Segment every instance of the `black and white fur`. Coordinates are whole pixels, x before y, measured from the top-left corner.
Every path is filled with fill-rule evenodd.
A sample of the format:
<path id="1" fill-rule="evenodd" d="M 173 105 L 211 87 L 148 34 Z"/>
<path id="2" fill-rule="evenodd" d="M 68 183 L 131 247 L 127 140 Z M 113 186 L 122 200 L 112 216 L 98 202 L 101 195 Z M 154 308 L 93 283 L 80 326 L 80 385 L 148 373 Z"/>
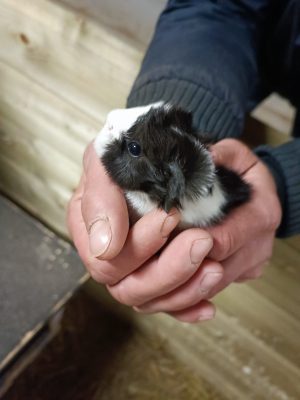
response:
<path id="1" fill-rule="evenodd" d="M 181 227 L 197 226 L 202 227 L 207 227 L 223 219 L 231 209 L 244 203 L 250 198 L 251 192 L 250 187 L 234 172 L 222 167 L 215 167 L 208 146 L 207 137 L 198 133 L 192 126 L 192 114 L 180 108 L 160 102 L 141 107 L 114 110 L 109 113 L 105 125 L 96 138 L 94 144 L 96 151 L 111 178 L 124 190 L 127 200 L 140 217 L 158 206 L 168 212 L 173 206 L 181 211 Z M 140 150 L 140 155 L 131 155 L 132 142 L 135 150 Z"/>

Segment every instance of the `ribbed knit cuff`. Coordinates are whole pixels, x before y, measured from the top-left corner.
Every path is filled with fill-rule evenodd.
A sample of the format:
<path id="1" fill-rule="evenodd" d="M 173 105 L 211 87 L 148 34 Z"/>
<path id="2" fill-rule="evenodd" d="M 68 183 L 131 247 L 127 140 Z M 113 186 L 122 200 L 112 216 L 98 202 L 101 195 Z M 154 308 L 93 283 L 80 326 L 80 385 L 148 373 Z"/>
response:
<path id="1" fill-rule="evenodd" d="M 269 168 L 275 180 L 283 212 L 282 222 L 277 232 L 277 237 L 287 237 L 300 233 L 300 141 L 294 140 L 283 145 L 273 148 L 266 146 L 260 146 L 255 151 L 256 153 Z"/>
<path id="2" fill-rule="evenodd" d="M 229 103 L 213 94 L 209 89 L 201 86 L 191 81 L 184 79 L 162 77 L 159 79 L 143 82 L 137 81 L 130 94 L 126 106 L 131 107 L 148 104 L 162 100 L 169 103 L 180 106 L 193 113 L 193 118 L 194 126 L 202 132 L 211 134 L 214 140 L 218 140 L 228 137 L 238 137 L 241 133 L 243 125 L 243 120 L 238 117 Z"/>

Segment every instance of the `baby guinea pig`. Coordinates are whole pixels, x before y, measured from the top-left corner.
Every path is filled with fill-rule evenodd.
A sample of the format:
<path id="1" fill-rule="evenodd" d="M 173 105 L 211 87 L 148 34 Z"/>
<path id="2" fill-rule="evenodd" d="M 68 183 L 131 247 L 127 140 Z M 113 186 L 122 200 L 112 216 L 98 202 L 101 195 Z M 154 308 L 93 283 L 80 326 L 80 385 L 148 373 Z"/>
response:
<path id="1" fill-rule="evenodd" d="M 180 228 L 184 228 L 193 226 L 206 227 L 221 221 L 232 209 L 248 201 L 251 195 L 251 188 L 238 174 L 223 167 L 215 167 L 209 150 L 207 137 L 203 136 L 193 128 L 192 115 L 181 108 L 161 102 L 145 106 L 126 109 L 114 110 L 109 113 L 105 125 L 95 139 L 94 146 L 97 153 L 111 178 L 123 189 L 128 202 L 140 217 L 154 208 L 161 208 L 168 212 L 174 207 L 180 210 L 181 216 Z"/>

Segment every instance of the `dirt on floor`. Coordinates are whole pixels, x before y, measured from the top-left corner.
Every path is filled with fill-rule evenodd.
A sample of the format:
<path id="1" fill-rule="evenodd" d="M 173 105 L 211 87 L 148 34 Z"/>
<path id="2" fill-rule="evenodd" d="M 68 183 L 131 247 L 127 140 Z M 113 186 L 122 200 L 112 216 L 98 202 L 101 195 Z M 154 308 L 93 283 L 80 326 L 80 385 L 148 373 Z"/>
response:
<path id="1" fill-rule="evenodd" d="M 38 357 L 18 378 L 2 400 L 101 400 L 165 400 L 169 399 L 184 400 L 225 400 L 206 381 L 202 380 L 168 353 L 166 343 L 157 336 L 147 336 L 139 331 L 134 325 L 115 316 L 84 291 L 79 291 L 67 305 L 65 311 L 60 332 L 44 349 Z"/>

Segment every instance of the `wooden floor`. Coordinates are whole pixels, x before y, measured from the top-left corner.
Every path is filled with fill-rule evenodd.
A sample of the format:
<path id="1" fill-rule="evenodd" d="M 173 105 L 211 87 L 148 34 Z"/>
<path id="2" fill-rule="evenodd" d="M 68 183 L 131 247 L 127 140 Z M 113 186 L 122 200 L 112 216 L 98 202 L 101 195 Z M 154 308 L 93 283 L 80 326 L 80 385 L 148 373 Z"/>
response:
<path id="1" fill-rule="evenodd" d="M 300 394 L 300 237 L 283 241 L 277 241 L 273 257 L 262 278 L 247 284 L 234 284 L 215 299 L 219 311 L 214 321 L 193 326 L 178 323 L 165 315 L 145 316 L 136 316 L 135 320 L 138 327 L 147 334 L 155 332 L 166 340 L 168 348 L 175 358 L 181 361 L 183 366 L 189 368 L 201 378 L 208 382 L 228 400 L 238 399 L 273 400 L 299 400 Z M 99 290 L 95 288 L 95 292 L 99 295 Z M 103 299 L 109 300 L 105 295 Z"/>
<path id="2" fill-rule="evenodd" d="M 134 320 L 122 317 L 108 309 L 90 296 L 85 290 L 81 290 L 67 305 L 60 333 L 45 349 L 27 370 L 16 380 L 14 386 L 4 395 L 3 400 L 37 399 L 48 400 L 58 399 L 71 400 L 166 400 L 172 398 L 179 400 L 226 400 L 223 396 L 206 381 L 188 367 L 184 366 L 168 349 L 168 341 L 153 332 L 145 333 L 137 327 Z"/>
<path id="3" fill-rule="evenodd" d="M 77 183 L 80 174 L 82 153 L 88 141 L 92 139 L 101 127 L 109 110 L 113 108 L 123 106 L 143 56 L 145 45 L 149 41 L 155 18 L 164 1 L 153 1 L 153 11 L 149 11 L 149 0 L 104 0 L 84 2 L 80 0 L 65 0 L 65 3 L 76 5 L 76 10 L 62 7 L 62 2 L 52 2 L 48 0 L 0 0 L 0 147 L 0 188 L 63 236 L 67 233 L 64 221 L 66 204 Z M 215 321 L 193 326 L 181 324 L 164 315 L 142 316 L 116 304 L 95 285 L 90 284 L 85 290 L 100 302 L 105 311 L 91 314 L 92 326 L 87 320 L 82 323 L 84 333 L 80 340 L 96 332 L 95 344 L 101 337 L 101 330 L 112 321 L 130 321 L 130 326 L 136 336 L 133 342 L 127 340 L 118 354 L 118 363 L 105 354 L 106 346 L 84 347 L 89 359 L 80 362 L 81 348 L 77 341 L 78 367 L 73 375 L 72 369 L 76 362 L 71 342 L 78 328 L 76 317 L 63 335 L 66 341 L 57 354 L 54 349 L 44 356 L 54 364 L 61 359 L 61 366 L 53 369 L 61 374 L 40 369 L 40 378 L 49 379 L 53 388 L 57 384 L 58 393 L 68 393 L 75 384 L 72 399 L 97 399 L 114 399 L 111 391 L 119 389 L 126 393 L 122 399 L 177 399 L 262 400 L 300 400 L 300 238 L 277 242 L 273 258 L 263 278 L 250 284 L 234 285 L 217 297 L 218 313 Z M 290 130 L 294 110 L 276 98 L 282 106 L 274 107 L 267 103 L 268 112 L 258 111 L 258 118 L 268 121 L 280 131 L 286 133 Z M 49 386 L 41 384 L 37 387 L 41 392 L 32 393 L 37 379 L 34 373 L 34 379 L 19 381 L 25 398 L 46 400 Z M 164 383 L 168 394 L 151 391 L 144 380 L 145 390 L 144 397 L 138 397 L 141 385 L 136 382 L 135 369 L 142 370 L 161 389 Z M 122 380 L 135 346 L 140 350 L 141 358 Z M 154 378 L 142 362 L 144 353 L 150 364 L 159 365 L 158 353 L 167 365 L 153 370 Z M 80 379 L 82 373 L 86 378 L 81 385 L 93 385 L 93 396 L 81 396 Z M 112 349 L 120 342 L 120 336 L 106 335 L 108 349 Z M 114 13 L 124 4 L 128 5 L 126 18 Z M 88 365 L 95 366 L 96 372 L 88 378 L 83 372 Z M 88 313 L 91 306 L 88 299 L 82 307 L 82 314 Z M 19 399 L 16 386 L 7 399 Z M 149 16 L 150 20 L 144 35 L 142 20 Z M 174 363 L 176 373 L 167 373 L 170 363 Z M 163 343 L 162 354 L 158 351 L 153 343 Z M 106 367 L 110 371 L 101 378 L 101 374 Z M 194 398 L 189 386 L 198 393 Z M 64 358 L 65 351 L 73 356 Z M 175 388 L 182 395 L 176 397 Z M 93 12 L 96 3 L 100 8 Z M 99 363 L 102 354 L 105 362 Z M 122 332 L 122 324 L 116 327 Z M 89 14 L 94 14 L 94 21 Z"/>
<path id="4" fill-rule="evenodd" d="M 217 298 L 218 311 L 215 321 L 194 325 L 182 324 L 165 315 L 142 316 L 114 302 L 98 285 L 89 281 L 67 307 L 61 332 L 36 360 L 17 380 L 3 400 L 18 400 L 22 394 L 23 398 L 50 400 L 54 398 L 104 400 L 132 399 L 137 400 L 162 400 L 174 398 L 178 400 L 298 400 L 300 396 L 300 347 L 299 338 L 300 326 L 299 313 L 300 305 L 299 288 L 300 276 L 299 257 L 299 238 L 276 243 L 274 256 L 263 278 L 249 284 L 233 285 Z"/>

